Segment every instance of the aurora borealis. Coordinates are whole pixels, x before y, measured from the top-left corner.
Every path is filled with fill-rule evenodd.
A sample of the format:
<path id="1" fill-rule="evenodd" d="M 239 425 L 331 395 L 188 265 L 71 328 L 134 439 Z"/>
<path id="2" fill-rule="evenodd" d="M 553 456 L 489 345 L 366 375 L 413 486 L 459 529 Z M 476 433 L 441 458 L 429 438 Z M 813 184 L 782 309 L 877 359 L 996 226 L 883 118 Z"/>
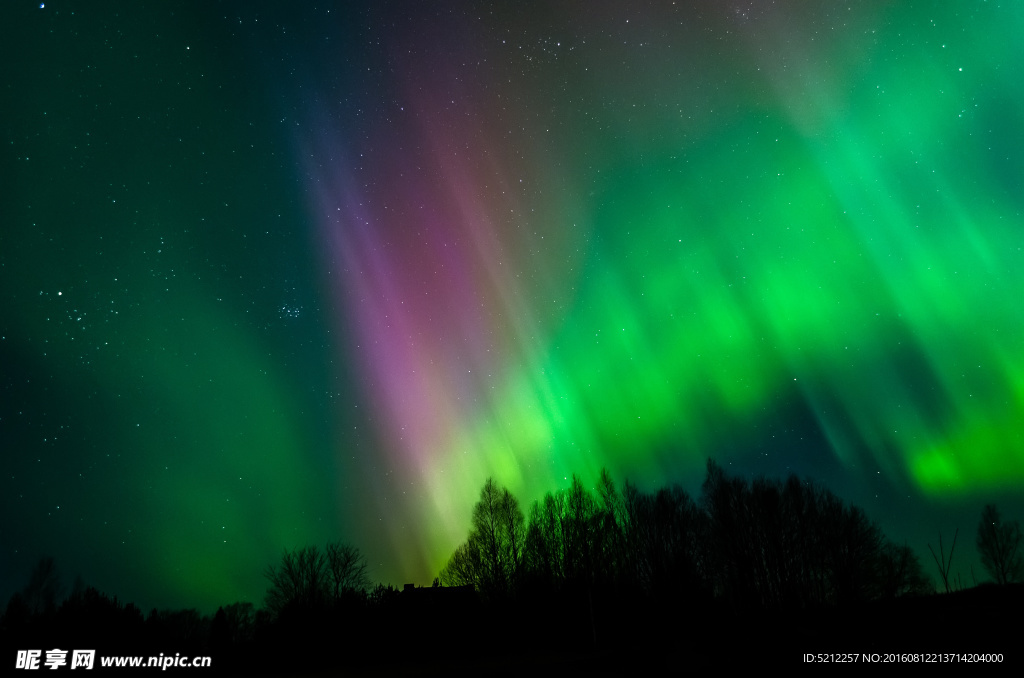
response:
<path id="1" fill-rule="evenodd" d="M 262 569 L 286 548 L 343 537 L 367 552 L 375 581 L 428 583 L 465 534 L 478 489 L 490 475 L 528 504 L 576 473 L 590 482 L 602 468 L 646 486 L 676 481 L 696 490 L 709 454 L 739 473 L 812 474 L 920 551 L 942 531 L 972 534 L 983 504 L 996 501 L 1009 517 L 1023 517 L 1024 422 L 1024 92 L 1024 5 L 990 2 L 676 2 L 648 3 L 349 3 L 294 7 L 259 3 L 185 4 L 181 8 L 11 3 L 0 10 L 3 58 L 3 199 L 0 234 L 0 448 L 4 461 L 0 577 L 10 594 L 39 555 L 53 554 L 62 571 L 148 605 L 209 605 L 262 597 Z"/>

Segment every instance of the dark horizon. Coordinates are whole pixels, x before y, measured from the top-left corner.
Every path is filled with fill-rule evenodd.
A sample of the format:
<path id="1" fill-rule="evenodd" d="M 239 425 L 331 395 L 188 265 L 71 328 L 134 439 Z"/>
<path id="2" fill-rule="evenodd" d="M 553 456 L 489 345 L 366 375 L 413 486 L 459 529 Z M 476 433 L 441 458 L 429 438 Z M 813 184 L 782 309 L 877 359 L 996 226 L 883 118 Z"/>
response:
<path id="1" fill-rule="evenodd" d="M 186 609 L 146 611 L 79 582 L 65 598 L 51 560 L 40 560 L 27 586 L 9 600 L 0 619 L 4 653 L 18 656 L 18 669 L 43 660 L 41 646 L 95 650 L 101 669 L 115 657 L 186 657 L 224 673 L 305 672 L 345 668 L 379 672 L 403 667 L 438 671 L 489 665 L 499 658 L 507 675 L 553 660 L 596 667 L 663 666 L 685 654 L 688 666 L 721 665 L 723 649 L 743 640 L 754 657 L 729 657 L 730 664 L 790 665 L 836 661 L 1017 663 L 1015 619 L 1024 601 L 1024 548 L 1019 521 L 1003 518 L 995 505 L 986 507 L 974 540 L 990 575 L 999 581 L 972 587 L 949 577 L 954 554 L 949 541 L 937 553 L 944 587 L 937 593 L 912 550 L 888 537 L 858 507 L 847 504 L 823 486 L 796 478 L 743 481 L 709 460 L 700 495 L 694 498 L 676 484 L 648 494 L 627 482 L 617 485 L 604 470 L 596 493 L 585 489 L 579 479 L 524 511 L 513 494 L 489 478 L 480 490 L 468 536 L 429 587 L 372 585 L 359 547 L 338 541 L 289 551 L 263 571 L 268 585 L 264 605 L 222 604 L 213 615 Z M 942 635 L 950 618 L 972 620 L 953 636 Z M 436 652 L 451 640 L 453 631 L 460 642 L 456 654 Z M 341 641 L 343 654 L 308 649 L 336 647 Z"/>
<path id="2" fill-rule="evenodd" d="M 708 488 L 714 473 L 722 474 L 718 484 L 743 492 L 788 492 L 794 488 L 835 501 L 858 514 L 877 535 L 878 547 L 903 548 L 914 567 L 902 576 L 917 578 L 899 595 L 923 596 L 960 591 L 1000 582 L 999 578 L 1009 576 L 1009 583 L 1024 583 L 1021 561 L 1024 556 L 1024 543 L 1013 549 L 995 570 L 982 554 L 980 534 L 988 519 L 993 525 L 1000 524 L 1020 541 L 1019 519 L 1002 511 L 997 503 L 987 503 L 973 529 L 940 533 L 926 545 L 925 558 L 905 540 L 890 534 L 860 507 L 845 501 L 820 482 L 791 474 L 788 478 L 759 476 L 752 478 L 734 475 L 709 458 L 707 475 L 696 493 L 675 482 L 650 491 L 639 488 L 627 479 L 618 483 L 603 469 L 597 487 L 586 488 L 574 473 L 570 485 L 548 491 L 543 498 L 527 506 L 489 477 L 474 505 L 473 519 L 467 524 L 468 542 L 462 541 L 430 582 L 387 582 L 374 580 L 365 554 L 358 545 L 335 538 L 324 545 L 314 544 L 281 548 L 282 557 L 268 562 L 259 570 L 265 585 L 264 595 L 255 600 L 220 600 L 211 610 L 192 605 L 155 606 L 121 596 L 115 591 L 103 590 L 79 575 L 69 578 L 52 556 L 41 556 L 7 601 L 38 585 L 30 582 L 45 580 L 56 607 L 89 589 L 144 611 L 194 610 L 207 617 L 226 605 L 246 604 L 258 611 L 276 609 L 270 592 L 279 586 L 272 572 L 281 571 L 282 563 L 308 552 L 326 558 L 330 548 L 338 549 L 346 564 L 345 587 L 354 586 L 363 593 L 382 588 L 401 590 L 442 586 L 470 587 L 487 596 L 489 585 L 452 569 L 459 551 L 480 537 L 479 513 L 487 496 L 494 501 L 504 492 L 503 509 L 518 513 L 522 531 L 519 547 L 527 559 L 527 529 L 537 529 L 535 513 L 550 510 L 552 498 L 562 502 L 577 494 L 592 513 L 584 522 L 600 522 L 600 511 L 606 512 L 619 524 L 627 518 L 619 513 L 628 510 L 653 510 L 655 501 L 684 502 L 673 510 L 695 511 L 700 517 L 714 511 L 713 491 Z M 759 510 L 759 500 L 748 499 L 755 512 Z M 613 559 L 612 554 L 599 557 Z"/>

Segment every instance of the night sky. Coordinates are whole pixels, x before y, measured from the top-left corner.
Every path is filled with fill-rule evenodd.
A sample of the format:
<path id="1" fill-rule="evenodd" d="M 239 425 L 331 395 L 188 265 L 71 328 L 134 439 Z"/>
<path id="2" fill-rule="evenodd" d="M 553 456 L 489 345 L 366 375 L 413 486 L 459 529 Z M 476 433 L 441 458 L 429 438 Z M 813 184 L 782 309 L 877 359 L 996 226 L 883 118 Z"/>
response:
<path id="1" fill-rule="evenodd" d="M 487 476 L 512 489 L 525 506 L 578 474 L 591 487 L 602 467 L 649 490 L 673 481 L 697 493 L 709 455 L 736 475 L 811 476 L 865 510 L 897 541 L 907 540 L 934 575 L 927 544 L 961 529 L 953 572 L 984 579 L 972 543 L 983 504 L 997 501 L 1005 516 L 1024 520 L 1024 48 L 1024 2 L 956 2 L 511 2 L 69 3 L 0 4 L 0 576 L 3 600 L 26 581 L 32 562 L 53 554 L 62 573 L 144 606 L 200 607 L 263 599 L 263 569 L 285 549 L 344 538 L 367 554 L 373 581 L 428 584 L 468 532 L 471 509 Z"/>

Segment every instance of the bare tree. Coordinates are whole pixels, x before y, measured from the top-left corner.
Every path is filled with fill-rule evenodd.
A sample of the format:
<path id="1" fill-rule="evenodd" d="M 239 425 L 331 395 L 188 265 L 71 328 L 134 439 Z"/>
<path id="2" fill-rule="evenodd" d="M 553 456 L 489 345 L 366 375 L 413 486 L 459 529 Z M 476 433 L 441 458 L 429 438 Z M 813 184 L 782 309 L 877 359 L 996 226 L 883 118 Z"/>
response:
<path id="1" fill-rule="evenodd" d="M 439 575 L 440 583 L 447 587 L 470 585 L 478 590 L 482 588 L 481 576 L 483 567 L 482 568 L 479 544 L 472 538 L 457 548 Z"/>
<path id="2" fill-rule="evenodd" d="M 329 583 L 329 575 L 326 556 L 315 546 L 308 546 L 292 551 L 284 550 L 279 566 L 268 565 L 264 573 L 270 584 L 265 600 L 266 606 L 273 614 L 280 615 L 286 608 L 297 607 L 309 610 L 323 605 L 326 600 Z"/>
<path id="3" fill-rule="evenodd" d="M 481 491 L 480 498 L 473 509 L 471 542 L 476 541 L 480 554 L 480 563 L 483 569 L 479 580 L 483 587 L 495 592 L 504 588 L 506 563 L 503 557 L 502 506 L 502 491 L 492 478 L 488 478 Z"/>
<path id="4" fill-rule="evenodd" d="M 492 479 L 488 477 L 473 510 L 471 528 L 468 540 L 458 547 L 440 574 L 439 581 L 447 586 L 472 585 L 486 595 L 502 596 L 514 591 L 520 576 L 527 536 L 525 520 L 517 499 L 507 488 L 501 487 Z"/>
<path id="5" fill-rule="evenodd" d="M 362 593 L 368 588 L 369 582 L 365 557 L 360 553 L 359 549 L 351 545 L 337 541 L 326 544 L 325 554 L 328 584 L 331 590 L 331 596 L 336 603 L 344 596 L 355 592 Z"/>
<path id="6" fill-rule="evenodd" d="M 626 517 L 625 506 L 621 495 L 617 490 L 609 472 L 602 467 L 598 485 L 598 491 L 601 501 L 600 507 L 596 517 L 598 541 L 596 550 L 600 581 L 605 585 L 620 579 L 626 567 L 624 529 Z"/>
<path id="7" fill-rule="evenodd" d="M 33 566 L 28 583 L 22 591 L 21 594 L 30 614 L 37 615 L 55 611 L 57 604 L 62 596 L 64 591 L 53 557 L 43 557 Z"/>
<path id="8" fill-rule="evenodd" d="M 885 539 L 880 551 L 879 564 L 879 593 L 884 598 L 892 599 L 905 595 L 922 595 L 935 590 L 923 573 L 920 562 L 910 547 L 905 544 L 900 545 Z"/>
<path id="9" fill-rule="evenodd" d="M 598 513 L 598 507 L 593 497 L 585 487 L 579 477 L 574 474 L 570 486 L 565 495 L 564 508 L 562 519 L 563 549 L 563 565 L 566 578 L 570 581 L 593 583 L 597 559 L 595 552 L 597 534 L 595 517 Z"/>
<path id="10" fill-rule="evenodd" d="M 932 554 L 938 568 L 946 593 L 951 591 L 949 579 L 949 575 L 958 532 L 958 527 L 955 533 L 949 556 L 947 561 L 942 542 L 942 537 L 940 532 L 939 539 L 940 548 L 939 551 L 939 556 L 936 555 L 930 543 L 928 547 Z"/>
<path id="11" fill-rule="evenodd" d="M 553 494 L 549 492 L 545 496 L 543 502 L 535 501 L 532 506 L 524 544 L 524 563 L 531 579 L 531 586 L 538 587 L 555 588 L 562 579 L 562 544 L 561 519 L 564 493 Z"/>
<path id="12" fill-rule="evenodd" d="M 508 587 L 513 590 L 519 581 L 526 532 L 525 519 L 517 498 L 506 488 L 502 488 L 498 507 L 502 547 L 502 555 L 505 562 L 504 569 Z"/>
<path id="13" fill-rule="evenodd" d="M 1003 522 L 995 504 L 989 504 L 984 507 L 978 529 L 976 541 L 982 564 L 998 584 L 1006 584 L 1024 579 L 1024 562 L 1022 562 L 1022 537 L 1020 525 L 1017 521 Z"/>
<path id="14" fill-rule="evenodd" d="M 270 583 L 265 600 L 266 606 L 275 616 L 289 608 L 299 608 L 307 611 L 335 604 L 351 594 L 365 592 L 369 585 L 365 558 L 356 547 L 338 541 L 330 543 L 322 550 L 316 546 L 307 546 L 293 551 L 285 550 L 279 565 L 267 567 L 264 574 Z"/>

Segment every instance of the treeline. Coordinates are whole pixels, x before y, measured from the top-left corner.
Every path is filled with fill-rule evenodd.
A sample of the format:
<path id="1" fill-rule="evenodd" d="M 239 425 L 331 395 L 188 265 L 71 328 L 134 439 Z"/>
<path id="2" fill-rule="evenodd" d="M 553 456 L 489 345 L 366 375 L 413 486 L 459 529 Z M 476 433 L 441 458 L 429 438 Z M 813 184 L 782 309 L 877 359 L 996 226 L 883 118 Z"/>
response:
<path id="1" fill-rule="evenodd" d="M 485 629 L 475 641 L 527 637 L 530 652 L 551 653 L 572 648 L 600 658 L 597 670 L 618 669 L 635 672 L 640 657 L 686 657 L 678 666 L 716 669 L 731 662 L 784 660 L 795 664 L 802 653 L 871 650 L 920 652 L 941 646 L 948 652 L 1003 652 L 1012 647 L 1024 594 L 1022 556 L 1021 530 L 1016 521 L 1003 522 L 992 505 L 984 508 L 976 542 L 985 567 L 1000 586 L 986 585 L 939 596 L 912 548 L 889 538 L 866 514 L 818 484 L 792 476 L 785 480 L 733 478 L 711 459 L 698 498 L 676 485 L 648 493 L 627 482 L 618 487 L 605 470 L 592 490 L 574 476 L 569 487 L 546 495 L 524 512 L 514 494 L 488 479 L 473 510 L 468 538 L 455 551 L 438 577 L 445 586 L 469 586 L 479 592 Z M 950 619 L 971 619 L 970 625 L 950 629 Z M 948 574 L 952 550 L 940 566 Z"/>
<path id="2" fill-rule="evenodd" d="M 817 484 L 794 477 L 783 480 L 733 478 L 711 460 L 697 498 L 675 485 L 648 493 L 627 482 L 618 487 L 606 471 L 591 490 L 575 475 L 568 487 L 548 494 L 524 512 L 514 494 L 488 479 L 473 509 L 468 538 L 455 551 L 431 587 L 370 585 L 365 558 L 355 547 L 339 542 L 284 551 L 279 561 L 264 568 L 268 588 L 261 607 L 237 602 L 206 616 L 195 610 L 144 611 L 77 582 L 66 597 L 52 558 L 39 561 L 24 588 L 11 598 L 0 621 L 0 648 L 9 658 L 21 649 L 96 649 L 99 654 L 212 656 L 214 673 L 300 672 L 388 666 L 414 672 L 533 671 L 540 662 L 574 671 L 631 671 L 679 656 L 688 667 L 721 667 L 724 659 L 797 660 L 801 653 L 908 649 L 941 651 L 1006 652 L 1017 629 L 1014 620 L 1024 602 L 1021 528 L 1016 521 L 1003 521 L 994 506 L 985 506 L 975 539 L 982 562 L 998 584 L 938 596 L 911 548 L 888 538 L 863 512 Z M 955 543 L 947 555 L 940 545 L 939 570 L 948 573 Z M 951 637 L 947 619 L 972 619 Z"/>
<path id="3" fill-rule="evenodd" d="M 533 504 L 526 518 L 513 494 L 488 479 L 474 508 L 470 537 L 457 549 L 439 577 L 445 585 L 472 585 L 488 600 L 586 589 L 607 598 L 607 594 L 667 598 L 705 604 L 713 602 L 742 609 L 799 609 L 860 603 L 934 591 L 913 550 L 888 538 L 859 508 L 849 506 L 825 488 L 792 476 L 784 482 L 760 478 L 750 482 L 728 475 L 710 459 L 698 501 L 676 485 L 647 494 L 628 482 L 618 488 L 604 470 L 593 493 L 575 475 L 570 486 Z"/>
<path id="4" fill-rule="evenodd" d="M 258 613 L 252 603 L 237 603 L 220 608 L 216 615 L 203 615 L 196 609 L 166 610 L 153 609 L 147 614 L 135 605 L 104 593 L 78 579 L 66 597 L 53 558 L 43 558 L 34 566 L 26 586 L 10 598 L 0 622 L 0 634 L 4 651 L 19 649 L 96 649 L 102 653 L 157 654 L 169 650 L 187 655 L 207 654 L 211 647 L 224 647 L 234 641 L 244 642 L 252 639 Z"/>
<path id="5" fill-rule="evenodd" d="M 270 584 L 261 608 L 248 601 L 221 606 L 211 615 L 192 609 L 152 609 L 147 613 L 134 604 L 102 592 L 78 578 L 68 594 L 52 557 L 42 558 L 35 564 L 24 587 L 10 597 L 0 617 L 0 653 L 10 669 L 19 650 L 94 649 L 98 655 L 213 657 L 212 667 L 203 673 L 253 674 L 339 665 L 338 642 L 345 639 L 344 665 L 366 664 L 381 660 L 372 649 L 393 640 L 387 629 L 403 617 L 400 593 L 394 586 L 368 586 L 365 558 L 354 547 L 335 542 L 323 548 L 312 546 L 284 552 L 281 561 L 265 569 Z M 349 643 L 359 646 L 357 653 Z"/>

